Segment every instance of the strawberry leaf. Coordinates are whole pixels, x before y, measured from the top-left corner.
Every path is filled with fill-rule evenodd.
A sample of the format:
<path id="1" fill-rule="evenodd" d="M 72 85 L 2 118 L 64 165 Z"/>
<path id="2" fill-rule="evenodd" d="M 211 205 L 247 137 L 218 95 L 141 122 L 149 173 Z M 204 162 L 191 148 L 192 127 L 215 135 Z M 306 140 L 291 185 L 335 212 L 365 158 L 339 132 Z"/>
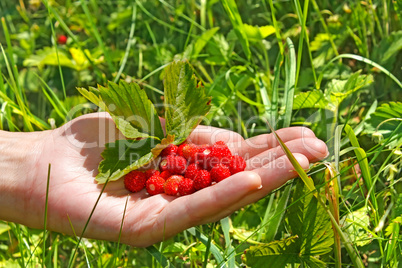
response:
<path id="1" fill-rule="evenodd" d="M 112 143 L 107 143 L 105 149 L 101 154 L 104 160 L 101 161 L 99 165 L 99 173 L 96 177 L 96 181 L 101 184 L 106 182 L 107 180 L 112 181 L 117 180 L 131 171 L 145 165 L 157 157 L 150 151 L 155 145 L 155 140 L 151 138 L 146 139 L 138 140 L 118 140 Z"/>
<path id="2" fill-rule="evenodd" d="M 165 108 L 166 130 L 166 134 L 174 135 L 175 139 L 174 144 L 180 144 L 189 136 L 192 131 L 201 121 L 210 109 L 211 98 L 206 96 L 205 91 L 201 83 L 197 83 L 196 77 L 194 76 L 193 71 L 189 63 L 184 61 L 177 61 L 169 65 L 165 70 L 164 91 L 165 89 Z"/>
<path id="3" fill-rule="evenodd" d="M 85 97 L 110 114 L 117 127 L 128 140 L 118 140 L 112 143 L 108 143 L 102 155 L 103 159 L 99 165 L 99 174 L 95 177 L 98 184 L 116 180 L 133 170 L 138 169 L 156 158 L 164 148 L 171 144 L 181 144 L 209 111 L 211 99 L 205 95 L 205 91 L 201 84 L 197 82 L 190 64 L 184 61 L 178 61 L 171 64 L 166 68 L 164 81 L 165 93 L 166 137 L 164 134 L 161 123 L 154 106 L 145 93 L 136 83 L 128 83 L 122 80 L 117 84 L 109 81 L 107 88 L 100 85 L 96 88 L 92 87 L 88 89 L 78 88 L 79 92 Z"/>
<path id="4" fill-rule="evenodd" d="M 117 127 L 125 137 L 132 139 L 150 137 L 159 140 L 161 140 L 164 136 L 160 121 L 152 102 L 148 98 L 144 90 L 143 90 L 135 83 L 128 83 L 122 80 L 117 84 L 109 81 L 108 87 L 105 87 L 98 85 L 98 88 L 91 87 L 87 90 L 83 88 L 78 88 L 78 91 L 89 100 L 97 105 L 102 109 L 108 112 L 112 117 Z"/>

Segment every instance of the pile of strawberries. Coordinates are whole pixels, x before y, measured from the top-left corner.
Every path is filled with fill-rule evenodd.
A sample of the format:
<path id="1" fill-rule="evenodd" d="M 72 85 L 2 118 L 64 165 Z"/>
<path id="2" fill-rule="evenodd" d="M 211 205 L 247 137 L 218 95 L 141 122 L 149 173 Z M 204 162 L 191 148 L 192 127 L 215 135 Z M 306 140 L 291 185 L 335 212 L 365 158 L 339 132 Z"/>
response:
<path id="1" fill-rule="evenodd" d="M 125 188 L 132 192 L 138 192 L 145 188 L 150 195 L 163 194 L 163 193 L 174 196 L 182 196 L 191 194 L 198 190 L 205 188 L 213 184 L 221 181 L 232 175 L 245 170 L 246 166 L 246 162 L 241 156 L 232 154 L 225 142 L 221 141 L 217 141 L 214 145 L 198 145 L 191 143 L 184 143 L 178 146 L 171 144 L 161 152 L 161 160 L 159 166 L 159 170 L 151 169 L 144 171 L 146 172 L 135 170 L 127 174 L 124 179 Z"/>

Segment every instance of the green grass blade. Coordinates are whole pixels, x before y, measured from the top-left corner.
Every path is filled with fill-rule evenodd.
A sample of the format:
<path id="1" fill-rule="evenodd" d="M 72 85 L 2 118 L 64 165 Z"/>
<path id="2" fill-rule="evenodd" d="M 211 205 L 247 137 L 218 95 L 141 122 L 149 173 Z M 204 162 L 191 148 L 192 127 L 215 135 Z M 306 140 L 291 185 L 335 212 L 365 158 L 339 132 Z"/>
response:
<path id="1" fill-rule="evenodd" d="M 125 67 L 130 53 L 131 45 L 135 43 L 134 35 L 137 17 L 137 7 L 136 3 L 133 3 L 132 9 L 132 13 L 131 22 L 130 31 L 128 39 L 126 48 L 125 53 L 121 62 L 121 64 L 117 74 L 114 80 L 115 84 L 119 80 L 122 73 Z"/>
<path id="2" fill-rule="evenodd" d="M 308 177 L 306 173 L 297 161 L 291 152 L 280 138 L 276 133 L 268 122 L 267 123 L 276 138 L 280 144 L 286 155 L 289 159 L 296 171 L 307 187 L 310 192 L 315 196 L 320 204 L 325 210 L 329 216 L 333 225 L 333 226 L 338 233 L 355 267 L 363 268 L 364 266 L 360 257 L 357 251 L 352 247 L 352 243 L 343 231 L 336 221 L 336 220 L 331 212 L 325 204 L 321 199 L 321 197 L 317 194 L 312 178 Z"/>
<path id="3" fill-rule="evenodd" d="M 0 42 L 0 47 L 2 51 L 7 69 L 11 80 L 11 83 L 9 83 L 10 87 L 12 90 L 17 101 L 19 107 L 22 114 L 24 125 L 25 126 L 27 131 L 34 131 L 33 127 L 30 120 L 29 121 L 30 117 L 28 114 L 29 109 L 28 108 L 25 101 L 24 102 L 25 97 L 25 93 L 23 95 L 18 83 L 18 74 L 14 79 L 14 74 L 12 70 L 13 69 L 14 69 L 9 63 L 7 59 L 7 56 Z M 6 28 L 5 24 L 2 26 Z M 12 55 L 8 55 L 12 57 L 14 56 Z"/>
<path id="4" fill-rule="evenodd" d="M 43 242 L 42 262 L 42 267 L 45 267 L 44 261 L 46 260 L 46 246 L 47 228 L 47 224 L 48 206 L 48 201 L 49 191 L 50 179 L 51 165 L 49 162 L 48 168 L 48 172 L 46 188 L 45 206 L 44 221 Z"/>
<path id="5" fill-rule="evenodd" d="M 296 77 L 296 58 L 295 53 L 294 46 L 290 38 L 287 38 L 286 40 L 289 50 L 289 54 L 286 58 L 285 63 L 285 70 L 286 74 L 285 87 L 285 93 L 284 97 L 285 105 L 285 110 L 283 126 L 285 128 L 290 126 L 291 118 L 292 118 L 293 102 L 295 89 Z"/>
<path id="6" fill-rule="evenodd" d="M 177 28 L 168 23 L 167 23 L 164 21 L 155 16 L 145 8 L 139 0 L 135 0 L 137 5 L 138 5 L 143 12 L 152 19 L 162 25 L 172 30 L 185 35 L 187 36 L 188 32 L 185 31 Z M 193 36 L 196 37 L 198 36 Z"/>
<path id="7" fill-rule="evenodd" d="M 330 211 L 335 219 L 338 226 L 340 221 L 339 210 L 339 197 L 340 199 L 339 193 L 339 189 L 340 183 L 338 186 L 338 180 L 335 178 L 340 178 L 340 174 L 336 169 L 334 163 L 328 164 L 324 163 L 327 167 L 325 174 L 326 183 L 325 185 L 325 189 Z M 334 231 L 334 244 L 335 248 L 334 251 L 335 267 L 341 268 L 342 264 L 341 257 L 342 256 L 341 251 L 341 240 L 338 232 L 336 232 L 336 228 L 332 222 L 332 227 Z M 339 139 L 337 143 L 339 144 Z"/>
<path id="8" fill-rule="evenodd" d="M 288 185 L 280 192 L 280 198 L 273 212 L 271 217 L 269 218 L 264 217 L 264 218 L 261 224 L 262 227 L 261 230 L 265 230 L 265 239 L 268 243 L 274 240 L 280 225 L 284 222 L 282 222 L 286 210 L 291 191 L 292 187 L 292 183 Z M 269 222 L 269 227 L 268 225 Z"/>
<path id="9" fill-rule="evenodd" d="M 83 53 L 85 57 L 94 69 L 95 73 L 100 77 L 103 77 L 102 73 L 99 69 L 95 64 L 82 45 L 75 34 L 71 31 L 69 27 L 65 22 L 62 17 L 48 2 L 48 0 L 42 0 L 42 1 L 45 6 L 51 13 L 55 18 L 56 20 L 60 25 L 60 26 L 67 34 L 73 41 Z"/>
<path id="10" fill-rule="evenodd" d="M 283 62 L 283 55 L 279 54 L 275 64 L 274 73 L 274 80 L 272 86 L 272 98 L 271 103 L 272 101 L 270 112 L 271 115 L 270 120 L 271 124 L 273 124 L 273 128 L 277 130 L 278 122 L 278 117 L 279 89 L 279 85 L 281 69 Z"/>
<path id="11" fill-rule="evenodd" d="M 228 217 L 224 217 L 226 218 L 221 219 L 221 225 L 224 236 L 225 242 L 225 246 L 226 250 L 225 251 L 228 264 L 228 267 L 230 268 L 234 268 L 235 266 L 235 255 L 236 253 L 231 241 L 230 236 L 230 218 Z"/>
<path id="12" fill-rule="evenodd" d="M 360 167 L 363 180 L 368 191 L 366 201 L 370 200 L 373 211 L 375 215 L 374 220 L 375 218 L 375 224 L 378 225 L 380 217 L 378 214 L 378 207 L 377 200 L 375 194 L 375 185 L 372 178 L 366 152 L 361 148 L 356 136 L 353 130 L 349 125 L 345 125 L 344 129 L 351 143 L 354 148 L 354 151 L 356 155 L 358 163 Z"/>
<path id="13" fill-rule="evenodd" d="M 164 256 L 162 252 L 161 252 L 154 246 L 150 246 L 146 248 L 147 252 L 152 255 L 155 260 L 160 263 L 162 267 L 174 268 L 175 266 Z"/>
<path id="14" fill-rule="evenodd" d="M 249 60 L 251 56 L 251 50 L 250 52 L 249 42 L 244 30 L 242 29 L 244 28 L 242 20 L 235 1 L 233 0 L 222 0 L 221 2 L 231 22 L 236 35 L 240 42 L 243 49 L 243 51 L 247 59 Z"/>
<path id="15" fill-rule="evenodd" d="M 55 42 L 56 57 L 57 57 L 58 66 L 60 77 L 61 82 L 62 86 L 64 99 L 66 99 L 66 90 L 64 81 L 63 72 L 60 63 L 58 46 L 57 43 Z M 47 8 L 49 16 L 50 23 L 53 39 L 56 41 L 57 39 L 57 37 L 54 28 L 52 19 L 50 15 L 51 15 L 50 9 L 48 8 Z"/>
<path id="16" fill-rule="evenodd" d="M 367 58 L 358 55 L 352 54 L 342 54 L 333 58 L 323 69 L 318 79 L 318 88 L 320 85 L 322 80 L 325 73 L 325 71 L 329 66 L 331 64 L 335 61 L 342 58 L 347 58 L 352 59 L 366 63 L 380 70 L 385 74 L 391 78 L 401 89 L 402 87 L 402 82 L 389 71 L 380 65 L 373 61 Z"/>
<path id="17" fill-rule="evenodd" d="M 18 88 L 18 95 L 22 98 L 23 93 L 19 84 L 19 73 L 16 66 L 14 59 L 14 51 L 13 46 L 11 43 L 11 39 L 6 22 L 4 17 L 1 18 L 1 19 L 3 31 L 6 41 L 7 45 L 7 50 L 9 58 L 9 60 L 11 64 L 9 64 L 6 57 L 6 53 L 3 51 L 4 59 L 6 61 L 6 65 L 9 70 L 9 74 L 12 79 L 14 85 L 17 90 Z"/>
<path id="18" fill-rule="evenodd" d="M 316 12 L 324 29 L 324 30 L 328 36 L 330 43 L 335 54 L 336 56 L 337 54 L 338 57 L 339 53 L 333 39 L 333 35 L 330 33 L 327 25 L 325 20 L 317 3 L 316 0 L 313 0 L 311 1 Z"/>
<path id="19" fill-rule="evenodd" d="M 65 120 L 66 117 L 68 113 L 63 104 L 57 96 L 44 80 L 39 75 L 35 74 L 40 81 L 42 82 L 45 87 L 42 87 L 43 92 L 57 113 Z M 47 93 L 46 91 L 47 88 Z"/>
<path id="20" fill-rule="evenodd" d="M 78 248 L 81 243 L 81 241 L 86 230 L 90 221 L 103 193 L 108 183 L 108 179 L 104 184 L 98 197 L 85 224 L 81 234 L 77 242 L 77 244 L 72 253 L 70 256 L 70 259 L 68 265 L 69 268 L 72 267 L 73 263 L 72 261 L 76 254 L 78 250 Z M 71 226 L 72 226 L 71 220 L 70 222 Z"/>
<path id="21" fill-rule="evenodd" d="M 214 256 L 218 264 L 219 263 L 224 263 L 225 261 L 225 259 L 218 247 L 212 243 L 210 243 L 208 243 L 209 240 L 207 236 L 206 236 L 197 229 L 198 228 L 193 227 L 186 230 L 190 233 L 190 234 L 194 236 L 199 240 L 206 246 L 208 247 L 209 244 L 210 244 L 210 250 L 211 252 Z"/>
<path id="22" fill-rule="evenodd" d="M 269 122 L 267 122 L 273 134 L 280 144 L 281 147 L 292 164 L 296 171 L 307 187 L 310 192 L 313 192 L 316 197 L 317 197 L 316 188 L 315 188 L 313 180 L 309 177 L 307 175 L 303 168 L 300 165 L 285 144 L 277 134 L 272 127 Z"/>
<path id="23" fill-rule="evenodd" d="M 283 55 L 284 53 L 284 46 L 282 42 L 283 39 L 281 35 L 280 27 L 277 21 L 276 16 L 276 10 L 274 6 L 273 0 L 268 0 L 270 6 L 272 19 L 272 22 L 275 29 L 275 33 L 280 50 L 280 54 Z"/>
<path id="24" fill-rule="evenodd" d="M 89 10 L 85 1 L 84 0 L 80 0 L 82 9 L 83 9 L 87 19 L 89 21 L 92 32 L 94 35 L 99 45 L 105 56 L 106 61 L 108 65 L 109 71 L 114 72 L 116 71 L 115 67 L 110 56 L 109 51 L 106 47 L 96 26 L 93 20 L 93 14 L 91 14 Z"/>

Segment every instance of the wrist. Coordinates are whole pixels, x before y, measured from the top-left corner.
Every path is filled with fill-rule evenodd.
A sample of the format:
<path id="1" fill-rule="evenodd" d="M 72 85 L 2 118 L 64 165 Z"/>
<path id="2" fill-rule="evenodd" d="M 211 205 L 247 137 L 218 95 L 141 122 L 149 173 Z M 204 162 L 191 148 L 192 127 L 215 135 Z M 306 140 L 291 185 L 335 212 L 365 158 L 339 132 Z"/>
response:
<path id="1" fill-rule="evenodd" d="M 0 204 L 2 204 L 0 208 L 0 219 L 25 224 L 29 223 L 32 214 L 29 210 L 30 192 L 35 180 L 36 168 L 43 145 L 41 137 L 44 132 L 36 132 L 24 133 L 0 131 Z"/>

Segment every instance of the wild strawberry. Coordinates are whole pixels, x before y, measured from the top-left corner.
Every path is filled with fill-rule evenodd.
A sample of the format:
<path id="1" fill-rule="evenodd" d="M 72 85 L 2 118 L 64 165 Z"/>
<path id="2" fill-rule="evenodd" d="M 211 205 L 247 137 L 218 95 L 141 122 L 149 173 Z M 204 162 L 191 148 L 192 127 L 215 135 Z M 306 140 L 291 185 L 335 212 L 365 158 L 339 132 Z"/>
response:
<path id="1" fill-rule="evenodd" d="M 231 175 L 229 167 L 225 165 L 221 164 L 217 164 L 211 169 L 210 173 L 211 177 L 215 182 L 219 182 L 225 179 Z"/>
<path id="2" fill-rule="evenodd" d="M 146 181 L 146 188 L 147 192 L 151 195 L 161 194 L 164 193 L 164 186 L 165 180 L 161 177 L 157 175 L 154 175 Z"/>
<path id="3" fill-rule="evenodd" d="M 174 164 L 173 165 L 172 170 L 171 172 L 175 174 L 184 174 L 185 171 L 187 166 L 187 162 L 185 158 L 180 156 L 175 156 Z"/>
<path id="4" fill-rule="evenodd" d="M 208 157 L 211 152 L 212 147 L 211 146 L 206 144 L 207 145 L 203 145 L 199 146 L 199 150 L 198 150 L 196 162 L 201 165 L 204 169 L 207 169 L 207 161 Z"/>
<path id="5" fill-rule="evenodd" d="M 194 188 L 197 190 L 199 190 L 207 187 L 211 185 L 212 181 L 210 175 L 210 173 L 206 170 L 199 170 L 197 173 L 196 177 L 194 179 Z"/>
<path id="6" fill-rule="evenodd" d="M 185 158 L 180 156 L 169 155 L 161 161 L 160 166 L 160 170 L 163 171 L 168 171 L 173 174 L 182 174 L 184 173 L 186 169 L 187 163 Z"/>
<path id="7" fill-rule="evenodd" d="M 148 179 L 155 175 L 159 175 L 160 173 L 160 172 L 154 169 L 150 169 L 148 170 L 147 170 L 144 172 L 146 176 L 147 180 Z"/>
<path id="8" fill-rule="evenodd" d="M 66 35 L 60 35 L 57 40 L 58 44 L 59 44 L 63 45 L 67 43 L 67 39 L 68 39 Z"/>
<path id="9" fill-rule="evenodd" d="M 177 146 L 173 144 L 169 144 L 165 149 L 163 149 L 160 155 L 163 157 L 165 157 L 169 155 L 176 155 L 178 150 L 178 146 Z"/>
<path id="10" fill-rule="evenodd" d="M 193 180 L 187 178 L 183 178 L 185 179 L 181 180 L 178 186 L 178 192 L 180 196 L 188 195 L 194 193 L 195 191 L 194 184 Z"/>
<path id="11" fill-rule="evenodd" d="M 178 148 L 177 155 L 182 156 L 183 156 L 183 148 L 188 144 L 185 142 L 181 144 L 178 146 Z"/>
<path id="12" fill-rule="evenodd" d="M 183 180 L 183 176 L 177 175 L 173 175 L 166 180 L 164 184 L 164 192 L 169 195 L 176 196 L 178 193 L 178 189 L 179 183 Z"/>
<path id="13" fill-rule="evenodd" d="M 187 161 L 191 163 L 195 161 L 198 151 L 198 146 L 194 144 L 190 143 L 189 143 L 184 146 L 183 147 L 182 149 L 183 157 L 188 160 Z"/>
<path id="14" fill-rule="evenodd" d="M 189 165 L 188 166 L 186 170 L 185 175 L 184 177 L 190 179 L 194 180 L 194 179 L 197 174 L 197 173 L 200 169 L 200 168 L 197 163 L 193 163 Z"/>
<path id="15" fill-rule="evenodd" d="M 162 171 L 159 176 L 163 178 L 165 181 L 171 176 L 173 175 L 168 171 L 166 170 L 167 171 Z"/>
<path id="16" fill-rule="evenodd" d="M 232 175 L 245 170 L 246 166 L 246 162 L 242 157 L 238 155 L 234 155 L 231 159 L 229 163 L 229 168 Z"/>
<path id="17" fill-rule="evenodd" d="M 232 156 L 231 152 L 226 144 L 222 141 L 217 141 L 212 147 L 211 152 L 209 156 L 210 162 L 211 167 L 219 163 L 222 163 L 228 166 L 230 159 Z"/>
<path id="18" fill-rule="evenodd" d="M 147 179 L 145 173 L 136 170 L 134 171 L 129 172 L 131 173 L 126 174 L 124 180 L 124 184 L 126 189 L 132 192 L 138 192 L 142 190 L 145 186 L 146 181 Z"/>

